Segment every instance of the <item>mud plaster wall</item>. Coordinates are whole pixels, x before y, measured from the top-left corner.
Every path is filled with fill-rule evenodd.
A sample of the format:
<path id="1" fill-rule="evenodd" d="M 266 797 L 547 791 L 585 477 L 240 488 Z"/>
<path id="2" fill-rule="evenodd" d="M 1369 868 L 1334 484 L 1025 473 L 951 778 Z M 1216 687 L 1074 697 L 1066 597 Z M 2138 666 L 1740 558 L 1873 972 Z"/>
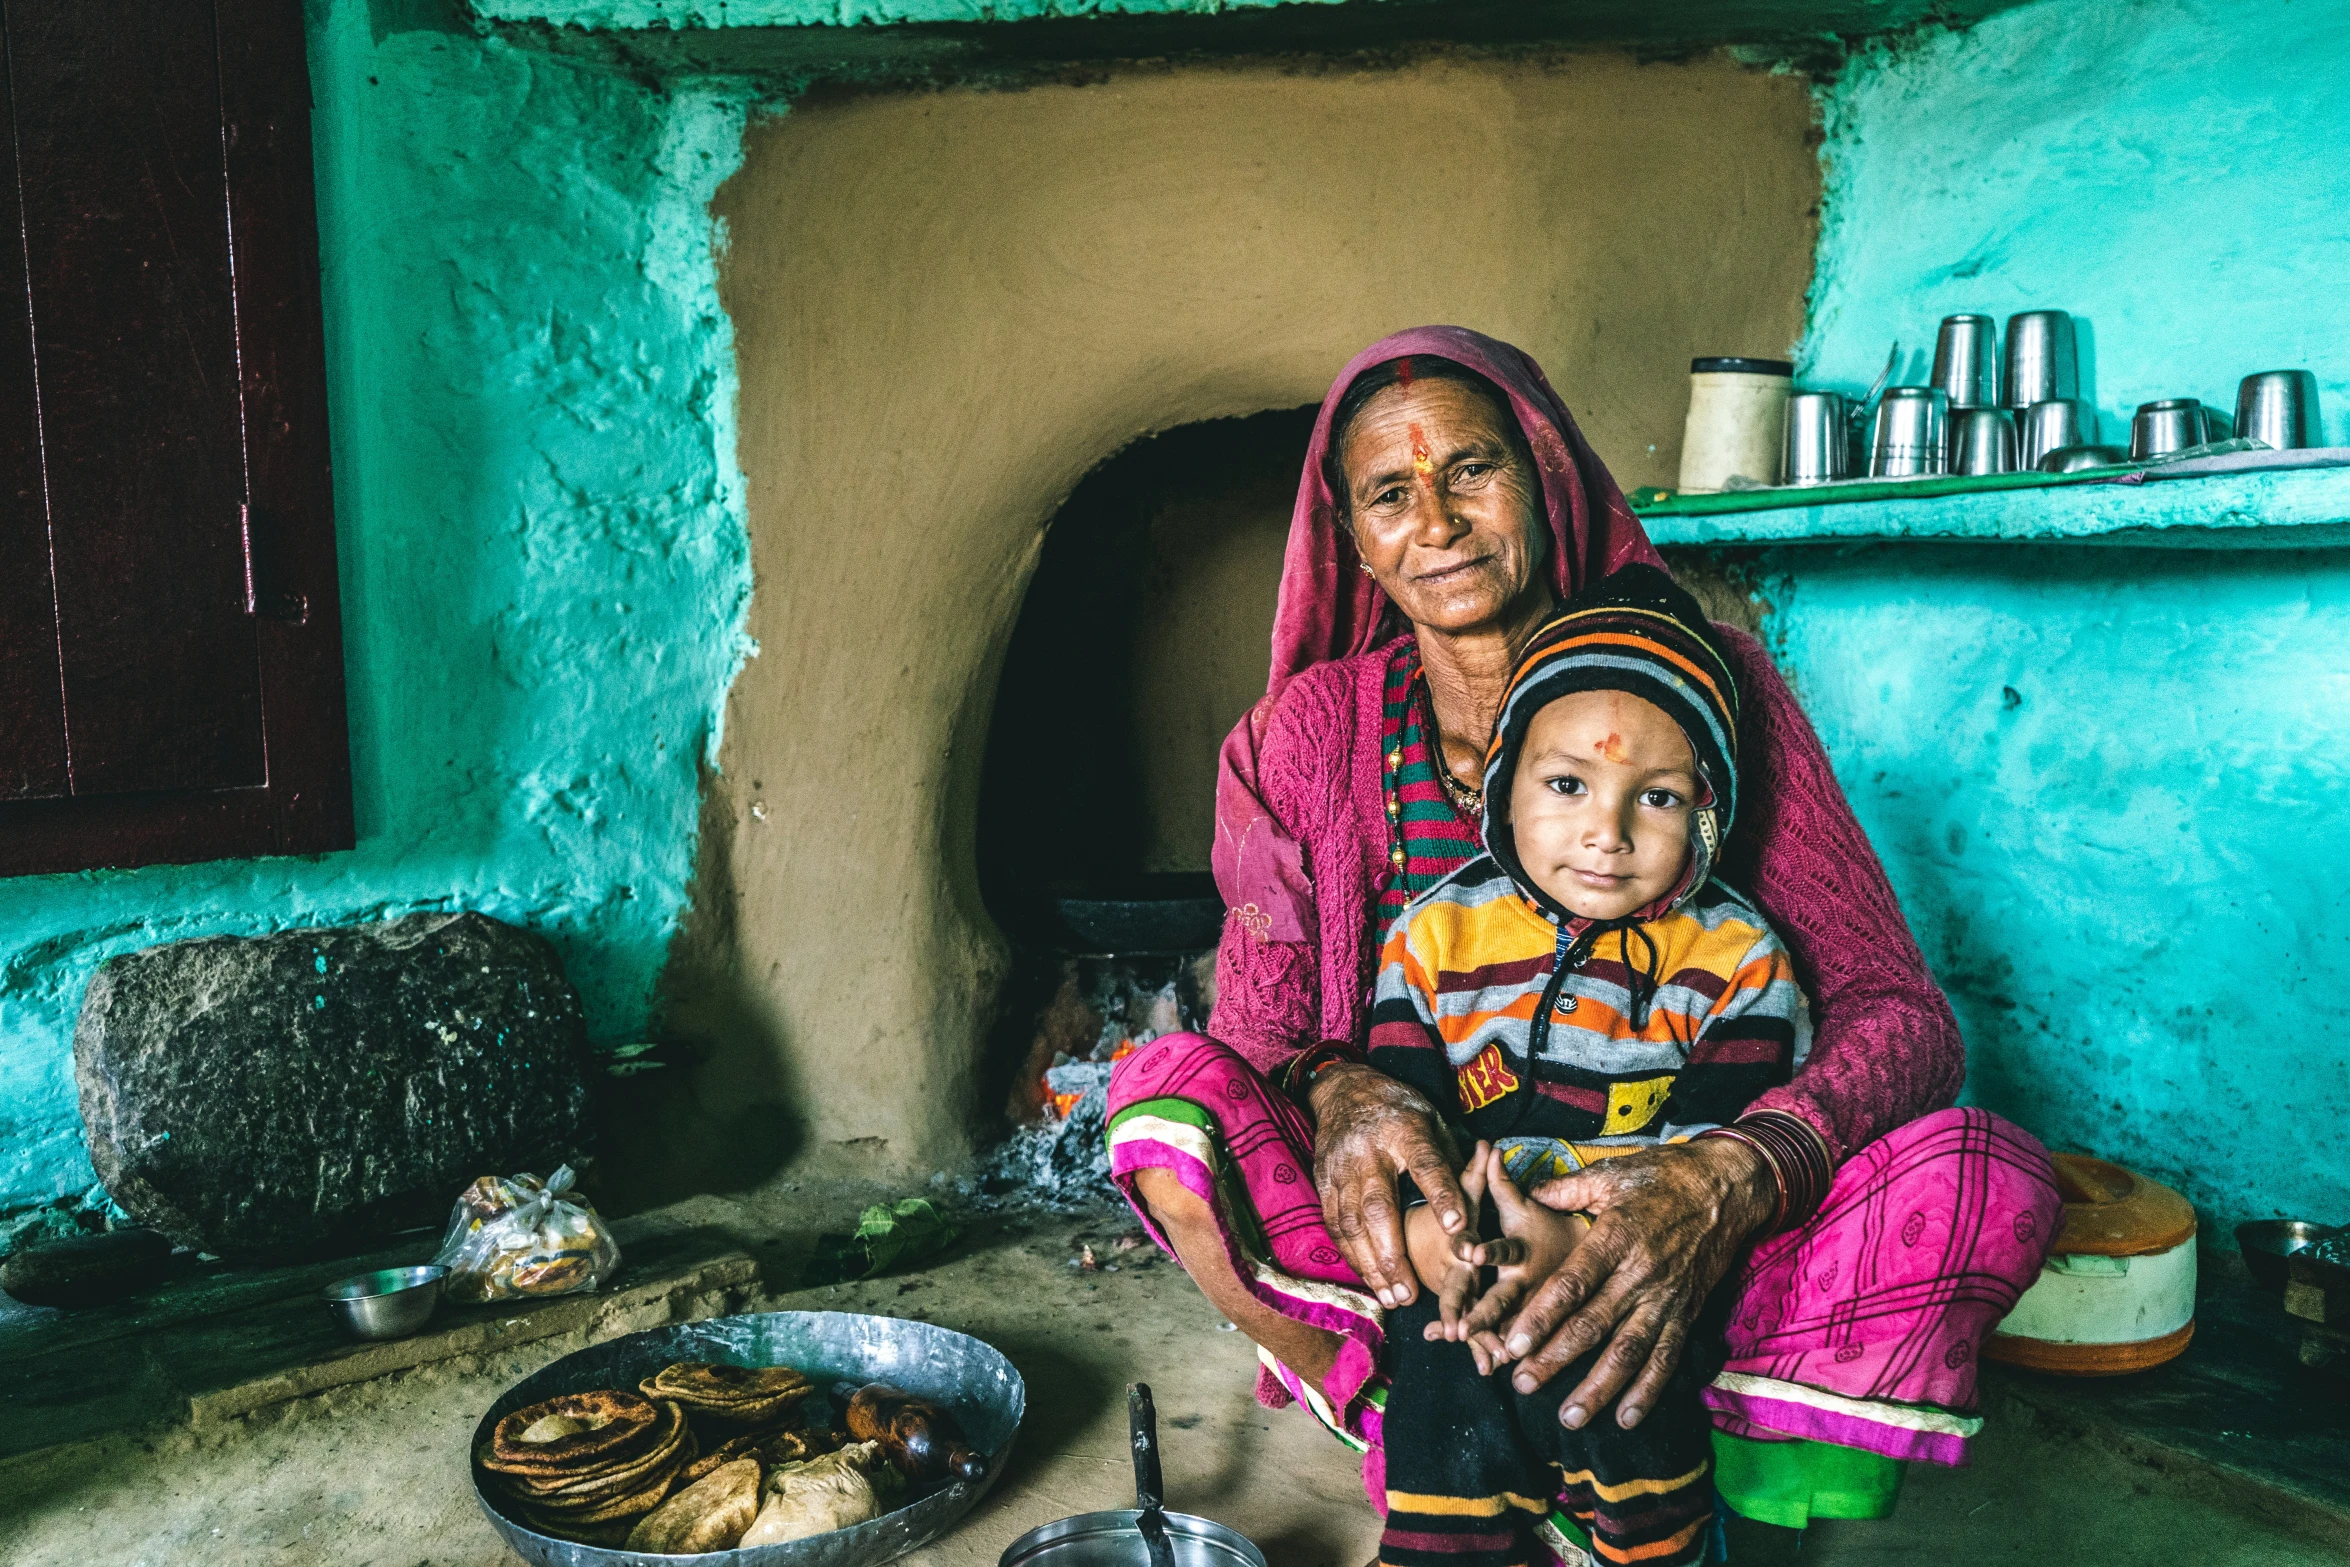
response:
<path id="1" fill-rule="evenodd" d="M 600 1040 L 639 1037 L 693 867 L 698 771 L 715 742 L 723 694 L 739 660 L 749 569 L 733 455 L 730 337 L 717 301 L 708 197 L 738 158 L 746 104 L 728 90 L 682 88 L 668 94 L 460 33 L 385 25 L 414 6 L 315 0 L 307 8 L 358 847 L 335 855 L 0 881 L 0 1213 L 89 1185 L 73 1091 L 69 1033 L 90 972 L 106 955 L 166 940 L 385 916 L 420 908 L 473 907 L 539 929 L 558 945 Z"/>
<path id="2" fill-rule="evenodd" d="M 2020 544 L 1775 553 L 1763 564 L 1771 634 L 1957 1008 L 1970 1045 L 1972 1095 L 2061 1146 L 2092 1149 L 2181 1184 L 2214 1221 L 2277 1213 L 2350 1220 L 2350 1174 L 2338 1130 L 2350 1117 L 2350 1054 L 2340 1042 L 2340 998 L 2350 983 L 2350 894 L 2340 873 L 2350 846 L 2350 556 L 2282 550 L 2183 552 Z M 1894 335 L 1920 349 L 1942 313 L 2058 306 L 2085 316 L 2093 336 L 2092 390 L 2113 433 L 2137 400 L 2180 393 L 2229 404 L 2237 375 L 2307 365 L 2323 383 L 2327 437 L 2350 433 L 2350 234 L 2340 222 L 2343 156 L 2350 151 L 2350 15 L 2333 6 L 2070 0 L 2013 11 L 1968 33 L 1864 52 L 1825 95 L 1827 196 L 1815 299 L 1801 358 L 1821 383 L 1861 390 Z"/>
<path id="3" fill-rule="evenodd" d="M 980 1108 L 973 1073 L 1004 951 L 976 896 L 969 829 L 997 662 L 1048 519 L 1082 473 L 1138 435 L 1187 422 L 1309 402 L 1362 343 L 1416 321 L 1467 321 L 1532 349 L 1629 484 L 1671 475 L 1693 353 L 1782 351 L 1796 334 L 1812 244 L 1811 101 L 1798 81 L 1715 62 L 1642 66 L 1617 56 L 1576 56 L 1554 66 L 1463 62 L 1323 75 L 1238 67 L 1121 74 L 1092 86 L 869 97 L 809 106 L 755 129 L 717 203 L 732 239 L 721 282 L 741 369 L 739 436 L 757 576 L 750 630 L 763 649 L 737 682 L 706 820 L 703 896 L 676 977 L 676 1024 L 707 1036 L 717 1053 L 683 1097 L 670 1090 L 646 1128 L 684 1180 L 737 1179 L 789 1154 L 879 1168 L 923 1167 L 961 1154 Z"/>

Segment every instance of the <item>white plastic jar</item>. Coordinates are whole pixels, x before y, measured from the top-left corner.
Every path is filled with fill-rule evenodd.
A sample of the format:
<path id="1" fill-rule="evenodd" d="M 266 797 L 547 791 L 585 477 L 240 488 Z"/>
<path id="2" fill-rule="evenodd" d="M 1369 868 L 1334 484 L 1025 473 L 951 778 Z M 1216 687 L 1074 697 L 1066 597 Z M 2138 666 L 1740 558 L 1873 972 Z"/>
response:
<path id="1" fill-rule="evenodd" d="M 1685 426 L 1678 485 L 1682 492 L 1702 493 L 1778 483 L 1793 367 L 1789 361 L 1736 357 L 1705 357 L 1691 361 L 1691 397 Z"/>

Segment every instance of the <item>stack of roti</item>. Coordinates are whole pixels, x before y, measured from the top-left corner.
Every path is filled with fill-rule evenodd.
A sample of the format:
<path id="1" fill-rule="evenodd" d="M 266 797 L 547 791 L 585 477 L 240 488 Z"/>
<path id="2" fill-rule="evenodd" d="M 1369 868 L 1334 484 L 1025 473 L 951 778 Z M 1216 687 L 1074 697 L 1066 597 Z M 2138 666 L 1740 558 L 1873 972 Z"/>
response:
<path id="1" fill-rule="evenodd" d="M 677 1483 L 680 1488 L 693 1483 L 721 1465 L 743 1457 L 757 1458 L 764 1470 L 806 1461 L 839 1448 L 845 1439 L 837 1432 L 797 1427 L 741 1432 L 707 1447 L 681 1471 Z"/>
<path id="2" fill-rule="evenodd" d="M 698 1425 L 728 1430 L 753 1430 L 780 1426 L 797 1414 L 799 1405 L 815 1390 L 809 1378 L 787 1367 L 752 1368 L 723 1364 L 683 1362 L 672 1364 L 639 1384 L 646 1399 L 679 1403 Z"/>
<path id="3" fill-rule="evenodd" d="M 751 1531 L 775 1539 L 800 1538 L 880 1515 L 898 1480 L 872 1442 L 843 1449 L 844 1437 L 804 1417 L 816 1384 L 796 1370 L 681 1361 L 640 1382 L 637 1392 L 606 1390 L 566 1395 L 516 1412 L 502 1420 L 478 1458 L 490 1482 L 516 1505 L 512 1515 L 537 1531 L 585 1543 L 659 1554 L 690 1554 L 734 1548 Z"/>
<path id="4" fill-rule="evenodd" d="M 697 1456 L 696 1442 L 681 1405 L 616 1390 L 597 1390 L 566 1395 L 518 1410 L 502 1419 L 476 1458 L 492 1483 L 516 1504 L 523 1521 L 541 1532 L 594 1544 L 618 1543 L 640 1516 L 653 1510 L 671 1490 L 681 1470 Z"/>

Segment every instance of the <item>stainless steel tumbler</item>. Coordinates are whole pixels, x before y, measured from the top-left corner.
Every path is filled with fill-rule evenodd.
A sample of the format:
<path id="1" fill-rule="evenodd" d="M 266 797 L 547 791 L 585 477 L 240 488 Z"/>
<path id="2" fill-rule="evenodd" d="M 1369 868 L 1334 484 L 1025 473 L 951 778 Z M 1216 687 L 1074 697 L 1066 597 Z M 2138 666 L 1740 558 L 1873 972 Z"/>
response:
<path id="1" fill-rule="evenodd" d="M 2019 417 L 2020 466 L 2026 470 L 2037 469 L 2046 453 L 2069 447 L 2094 443 L 2098 434 L 2096 412 L 2084 402 L 2073 398 L 2056 398 L 2033 403 Z"/>
<path id="2" fill-rule="evenodd" d="M 1781 482 L 1787 485 L 1812 485 L 1849 477 L 1851 452 L 1850 411 L 1844 396 L 1831 392 L 1807 392 L 1791 395 L 1787 405 L 1787 424 Z"/>
<path id="3" fill-rule="evenodd" d="M 2299 449 L 2320 445 L 2318 393 L 2314 375 L 2305 369 L 2254 373 L 2240 382 L 2236 406 L 2235 433 L 2279 450 Z"/>
<path id="4" fill-rule="evenodd" d="M 2007 326 L 2005 367 L 2001 402 L 2012 409 L 2026 409 L 2039 402 L 2078 397 L 2077 343 L 2074 320 L 2064 311 L 2043 310 L 2011 314 Z"/>
<path id="5" fill-rule="evenodd" d="M 2017 441 L 2015 425 L 2008 411 L 1998 408 L 1973 408 L 1953 413 L 1951 472 L 1964 475 L 1985 475 L 2011 472 L 2017 468 Z"/>
<path id="6" fill-rule="evenodd" d="M 1979 314 L 1959 314 L 1943 318 L 1938 333 L 1930 383 L 1946 393 L 1952 412 L 1999 404 L 1999 363 L 1995 349 L 1993 317 Z"/>
<path id="7" fill-rule="evenodd" d="M 1947 396 L 1939 387 L 1896 387 L 1885 390 L 1875 415 L 1871 439 L 1869 473 L 1871 477 L 1896 478 L 1934 475 L 1945 471 L 1948 412 Z"/>
<path id="8" fill-rule="evenodd" d="M 2132 460 L 2142 461 L 2179 452 L 2205 443 L 2208 438 L 2205 411 L 2197 398 L 2178 398 L 2152 401 L 2139 405 L 2133 418 L 2129 452 Z"/>

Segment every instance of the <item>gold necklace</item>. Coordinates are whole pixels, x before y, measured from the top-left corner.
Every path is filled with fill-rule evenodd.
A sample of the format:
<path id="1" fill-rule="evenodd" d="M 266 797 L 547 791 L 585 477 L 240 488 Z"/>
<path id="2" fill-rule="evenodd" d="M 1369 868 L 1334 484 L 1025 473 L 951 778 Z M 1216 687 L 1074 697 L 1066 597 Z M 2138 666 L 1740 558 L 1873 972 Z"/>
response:
<path id="1" fill-rule="evenodd" d="M 1466 815 L 1475 816 L 1481 814 L 1483 794 L 1481 788 L 1472 787 L 1458 781 L 1440 760 L 1438 771 L 1439 779 L 1456 808 Z"/>
<path id="2" fill-rule="evenodd" d="M 1482 814 L 1483 788 L 1463 783 L 1453 774 L 1444 750 L 1441 730 L 1438 724 L 1423 665 L 1417 671 L 1419 690 L 1437 777 L 1457 811 L 1472 818 Z"/>

